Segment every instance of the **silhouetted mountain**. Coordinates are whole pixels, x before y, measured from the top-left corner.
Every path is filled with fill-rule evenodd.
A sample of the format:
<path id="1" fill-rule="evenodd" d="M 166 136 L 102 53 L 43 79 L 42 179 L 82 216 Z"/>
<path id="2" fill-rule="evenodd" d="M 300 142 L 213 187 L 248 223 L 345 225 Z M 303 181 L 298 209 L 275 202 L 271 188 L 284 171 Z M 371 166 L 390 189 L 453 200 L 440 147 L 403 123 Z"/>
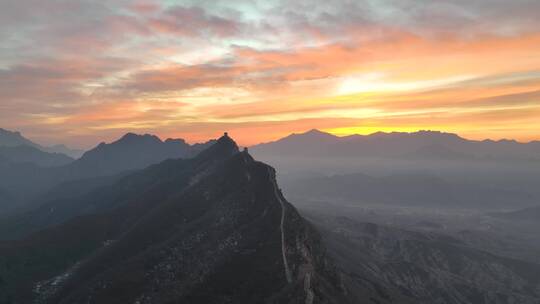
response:
<path id="1" fill-rule="evenodd" d="M 18 204 L 12 208 L 22 208 L 21 201 L 28 202 L 32 206 L 43 203 L 39 199 L 35 202 L 35 197 L 42 194 L 53 187 L 65 182 L 102 176 L 116 175 L 122 172 L 143 168 L 170 158 L 190 158 L 212 143 L 190 145 L 181 140 L 168 139 L 164 142 L 152 135 L 143 135 L 127 134 L 120 139 L 110 144 L 102 143 L 95 148 L 87 152 L 80 158 L 64 166 L 49 168 L 41 168 L 31 163 L 17 164 L 8 164 L 4 166 L 5 170 L 0 170 L 0 186 L 9 189 L 10 193 L 18 199 Z"/>
<path id="2" fill-rule="evenodd" d="M 28 146 L 40 150 L 44 152 L 56 154 L 63 154 L 72 158 L 78 158 L 82 155 L 84 151 L 75 149 L 71 149 L 61 144 L 50 146 L 48 147 L 39 145 L 24 137 L 20 132 L 12 131 L 7 130 L 0 128 L 0 147 L 7 147 Z"/>
<path id="3" fill-rule="evenodd" d="M 462 241 L 445 235 L 404 230 L 371 223 L 359 222 L 343 217 L 329 220 L 327 217 L 315 219 L 318 226 L 322 230 L 329 252 L 345 275 L 344 280 L 358 299 L 378 298 L 374 303 L 406 303 L 429 304 L 434 303 L 457 304 L 508 304 L 512 303 L 529 304 L 540 303 L 540 265 L 495 255 L 472 247 Z"/>
<path id="4" fill-rule="evenodd" d="M 191 160 L 169 160 L 126 176 L 114 184 L 72 200 L 72 204 L 87 211 L 68 221 L 29 236 L 23 240 L 0 243 L 0 299 L 11 299 L 15 303 L 27 303 L 33 300 L 37 303 L 205 303 L 349 303 L 337 272 L 326 255 L 319 235 L 283 197 L 276 184 L 274 169 L 255 160 L 246 152 L 238 152 L 237 145 L 227 136 L 223 136 L 213 145 Z"/>
<path id="5" fill-rule="evenodd" d="M 339 137 L 316 130 L 312 130 L 302 134 L 293 134 L 277 141 L 258 145 L 251 148 L 255 156 L 260 157 L 278 156 L 329 157 L 390 157 L 395 158 L 410 157 L 418 153 L 422 156 L 429 158 L 442 159 L 468 158 L 473 159 L 507 159 L 540 160 L 540 144 L 537 142 L 523 143 L 507 140 L 493 141 L 489 140 L 477 141 L 464 139 L 455 134 L 432 131 L 421 131 L 412 133 L 396 132 L 388 133 L 380 132 L 369 135 L 355 135 Z"/>
<path id="6" fill-rule="evenodd" d="M 46 152 L 53 153 L 59 153 L 64 154 L 72 158 L 77 159 L 81 157 L 84 153 L 86 151 L 79 149 L 73 149 L 66 146 L 62 144 L 57 144 L 59 145 L 55 145 L 43 148 Z"/>
<path id="7" fill-rule="evenodd" d="M 22 136 L 20 132 L 15 132 L 7 130 L 0 128 L 0 146 L 14 147 L 23 145 L 33 147 L 39 149 L 40 149 L 40 145 L 36 144 Z"/>
<path id="8" fill-rule="evenodd" d="M 192 157 L 209 146 L 211 142 L 204 144 L 190 145 L 181 139 L 169 139 L 162 141 L 156 136 L 147 134 L 143 135 L 128 133 L 118 140 L 109 144 L 101 143 L 95 148 L 85 153 L 82 157 L 65 169 L 80 178 L 82 177 L 103 176 L 114 174 L 128 170 L 140 169 L 167 159 L 186 158 Z"/>
<path id="9" fill-rule="evenodd" d="M 75 160 L 63 154 L 55 153 L 48 153 L 38 149 L 31 146 L 23 145 L 19 146 L 0 146 L 0 157 L 3 161 L 4 164 L 9 163 L 15 164 L 20 163 L 32 163 L 39 166 L 44 167 L 49 167 L 60 166 L 65 165 L 71 163 Z"/>

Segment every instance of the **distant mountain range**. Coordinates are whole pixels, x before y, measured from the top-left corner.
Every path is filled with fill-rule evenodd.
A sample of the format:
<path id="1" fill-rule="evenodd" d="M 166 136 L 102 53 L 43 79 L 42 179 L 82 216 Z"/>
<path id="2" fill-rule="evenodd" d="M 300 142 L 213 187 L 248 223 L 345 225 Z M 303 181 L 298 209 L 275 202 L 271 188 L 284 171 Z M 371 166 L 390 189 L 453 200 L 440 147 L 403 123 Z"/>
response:
<path id="1" fill-rule="evenodd" d="M 65 165 L 74 161 L 74 159 L 64 154 L 56 153 L 51 153 L 45 152 L 32 146 L 24 145 L 17 146 L 0 146 L 0 164 L 10 164 L 29 163 L 44 167 L 52 167 Z"/>
<path id="2" fill-rule="evenodd" d="M 40 148 L 40 146 L 36 144 L 22 136 L 23 135 L 19 132 L 15 132 L 7 130 L 0 128 L 0 146 L 14 147 L 23 145 L 32 147 L 36 148 Z"/>
<path id="3" fill-rule="evenodd" d="M 56 144 L 58 145 L 54 145 L 41 148 L 45 151 L 51 153 L 57 153 L 64 154 L 72 158 L 77 159 L 79 158 L 84 154 L 85 150 L 80 149 L 76 149 L 70 148 L 65 145 L 61 144 Z"/>
<path id="4" fill-rule="evenodd" d="M 12 201 L 14 206 L 22 207 L 21 200 L 27 204 L 37 196 L 62 183 L 90 178 L 109 176 L 132 170 L 140 169 L 167 159 L 184 158 L 190 158 L 213 143 L 212 141 L 202 144 L 189 145 L 180 139 L 169 139 L 162 142 L 158 137 L 151 135 L 138 135 L 129 133 L 118 140 L 109 144 L 102 143 L 95 148 L 85 153 L 81 158 L 61 166 L 44 168 L 30 162 L 18 163 L 8 162 L 3 164 L 3 170 L 0 170 L 0 187 L 8 189 L 13 197 L 20 199 Z M 3 149 L 15 149 L 30 150 L 35 153 L 40 152 L 29 146 L 20 146 Z M 44 154 L 50 157 L 59 155 L 55 154 Z M 45 163 L 45 157 L 38 162 Z M 9 208 L 5 207 L 3 211 Z"/>
<path id="5" fill-rule="evenodd" d="M 520 143 L 513 140 L 502 140 L 496 141 L 488 140 L 478 141 L 465 139 L 455 134 L 432 131 L 422 131 L 411 133 L 396 132 L 388 133 L 379 132 L 369 135 L 355 135 L 340 137 L 314 129 L 303 134 L 293 134 L 273 142 L 261 144 L 251 147 L 254 155 L 265 156 L 271 156 L 336 157 L 378 157 L 389 158 L 418 159 L 451 160 L 460 159 L 480 160 L 507 159 L 531 160 L 536 161 L 540 160 L 540 141 L 525 143 Z"/>
<path id="6" fill-rule="evenodd" d="M 274 169 L 256 161 L 246 152 L 239 152 L 236 143 L 225 135 L 193 159 L 168 160 L 140 171 L 135 172 L 105 187 L 71 200 L 72 209 L 84 210 L 84 213 L 67 215 L 59 224 L 15 241 L 0 243 L 0 302 L 27 303 L 189 303 L 193 304 L 230 303 L 319 303 L 340 304 L 353 303 L 332 262 L 327 256 L 319 234 L 283 197 L 276 183 Z M 50 208 L 49 213 L 63 213 L 60 209 Z M 143 141 L 158 142 L 153 138 L 144 136 Z M 130 135 L 123 140 L 130 142 L 135 139 Z"/>
<path id="7" fill-rule="evenodd" d="M 84 152 L 83 150 L 75 149 L 71 149 L 61 144 L 48 147 L 44 147 L 31 141 L 23 136 L 20 132 L 11 131 L 0 128 L 0 147 L 9 147 L 26 146 L 34 148 L 38 150 L 49 153 L 54 153 L 63 154 L 75 159 L 80 157 Z"/>
<path id="8" fill-rule="evenodd" d="M 186 158 L 193 157 L 201 151 L 213 144 L 213 140 L 202 144 L 189 145 L 182 139 L 168 139 L 163 141 L 156 136 L 147 134 L 143 135 L 139 135 L 132 133 L 128 133 L 118 140 L 108 144 L 102 143 L 95 148 L 83 154 L 81 158 L 63 169 L 73 175 L 70 179 L 98 176 L 112 175 L 124 171 L 129 170 L 140 169 L 167 159 Z"/>

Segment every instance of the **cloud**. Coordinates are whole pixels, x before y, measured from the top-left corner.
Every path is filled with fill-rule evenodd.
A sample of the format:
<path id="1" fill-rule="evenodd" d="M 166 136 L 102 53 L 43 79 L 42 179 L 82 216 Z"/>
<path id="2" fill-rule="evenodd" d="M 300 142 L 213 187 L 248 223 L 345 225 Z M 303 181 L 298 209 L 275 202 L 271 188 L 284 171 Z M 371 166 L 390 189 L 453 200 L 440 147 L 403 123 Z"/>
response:
<path id="1" fill-rule="evenodd" d="M 537 113 L 540 76 L 540 22 L 536 15 L 540 2 L 531 0 L 506 1 L 452 0 L 441 2 L 414 0 L 264 1 L 260 0 L 206 1 L 185 0 L 180 3 L 154 0 L 120 0 L 116 1 L 62 0 L 52 1 L 22 0 L 3 2 L 0 7 L 0 116 L 3 126 L 55 141 L 65 138 L 78 144 L 112 136 L 122 129 L 146 130 L 166 134 L 179 134 L 182 130 L 197 139 L 214 134 L 211 128 L 230 128 L 236 131 L 257 129 L 256 135 L 239 135 L 248 142 L 268 139 L 304 128 L 323 127 L 329 129 L 355 127 L 362 121 L 370 129 L 379 128 L 452 127 L 451 120 L 459 124 L 458 130 L 472 134 L 504 117 L 505 110 L 521 116 L 512 121 L 520 130 L 507 126 L 508 132 L 489 133 L 529 137 L 530 133 L 522 130 L 527 122 L 537 128 L 527 113 Z"/>
<path id="2" fill-rule="evenodd" d="M 219 37 L 226 37 L 236 34 L 240 26 L 237 22 L 221 17 L 207 14 L 201 7 L 185 7 L 177 6 L 168 9 L 162 14 L 155 18 L 151 18 L 148 22 L 149 27 L 155 31 L 180 35 L 192 36 L 209 34 L 218 36 Z"/>
<path id="3" fill-rule="evenodd" d="M 141 71 L 134 74 L 132 78 L 125 84 L 124 88 L 128 90 L 134 90 L 138 92 L 171 91 L 178 91 L 201 87 L 212 87 L 230 85 L 234 82 L 234 78 L 240 76 L 241 71 L 237 71 L 233 68 L 229 67 L 210 64 L 203 64 L 191 66 L 176 65 L 157 69 Z"/>

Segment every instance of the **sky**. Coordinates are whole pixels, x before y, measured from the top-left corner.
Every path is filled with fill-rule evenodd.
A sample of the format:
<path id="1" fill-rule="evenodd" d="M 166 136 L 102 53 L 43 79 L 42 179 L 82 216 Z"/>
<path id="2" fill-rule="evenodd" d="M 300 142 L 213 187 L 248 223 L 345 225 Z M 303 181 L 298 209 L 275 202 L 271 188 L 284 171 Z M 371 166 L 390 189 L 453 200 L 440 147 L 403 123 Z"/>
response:
<path id="1" fill-rule="evenodd" d="M 437 130 L 451 132 L 473 139 L 494 139 L 511 138 L 526 142 L 540 137 L 540 0 L 462 0 L 440 1 L 416 0 L 287 0 L 184 1 L 124 0 L 107 1 L 65 0 L 0 0 L 0 127 L 20 131 L 26 136 L 43 144 L 65 143 L 73 147 L 88 148 L 102 141 L 110 141 L 127 132 L 158 134 L 161 138 L 182 137 L 191 142 L 205 141 L 227 131 L 241 144 L 248 145 L 277 139 L 291 133 L 317 128 L 338 135 L 367 134 L 379 131 L 398 131 Z"/>

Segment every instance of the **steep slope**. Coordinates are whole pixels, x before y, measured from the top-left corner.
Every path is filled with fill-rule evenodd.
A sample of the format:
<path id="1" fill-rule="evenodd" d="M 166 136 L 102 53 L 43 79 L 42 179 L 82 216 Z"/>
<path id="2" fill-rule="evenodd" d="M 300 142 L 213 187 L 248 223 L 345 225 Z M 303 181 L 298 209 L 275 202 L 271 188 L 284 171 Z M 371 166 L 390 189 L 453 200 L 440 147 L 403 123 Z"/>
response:
<path id="1" fill-rule="evenodd" d="M 34 289 L 37 303 L 347 303 L 339 276 L 326 256 L 318 234 L 283 197 L 276 184 L 274 169 L 255 160 L 246 152 L 239 152 L 235 143 L 225 135 L 214 145 L 191 160 L 170 160 L 133 174 L 118 182 L 101 197 L 97 193 L 88 194 L 87 199 L 96 206 L 92 212 L 30 236 L 24 240 L 0 244 L 0 265 L 9 265 L 9 269 L 0 269 L 8 285 L 3 287 L 4 295 L 20 301 L 31 301 L 32 295 L 28 289 Z"/>
<path id="2" fill-rule="evenodd" d="M 55 153 L 50 153 L 44 152 L 34 147 L 25 145 L 19 146 L 0 146 L 0 158 L 4 159 L 4 163 L 10 163 L 14 164 L 21 163 L 31 163 L 37 165 L 41 167 L 50 167 L 67 165 L 75 160 L 63 154 Z"/>

